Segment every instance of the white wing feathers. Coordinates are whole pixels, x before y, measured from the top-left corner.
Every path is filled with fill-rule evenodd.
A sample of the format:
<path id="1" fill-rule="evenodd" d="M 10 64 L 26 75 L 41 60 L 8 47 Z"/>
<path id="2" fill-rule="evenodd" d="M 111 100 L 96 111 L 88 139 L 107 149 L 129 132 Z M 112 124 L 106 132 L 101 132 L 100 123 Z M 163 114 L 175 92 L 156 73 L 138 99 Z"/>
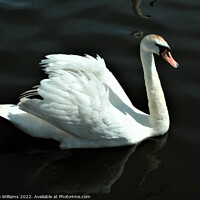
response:
<path id="1" fill-rule="evenodd" d="M 46 60 L 42 61 L 43 66 L 46 73 L 49 74 L 49 78 L 42 80 L 37 90 L 40 96 L 43 97 L 43 100 L 23 98 L 19 104 L 20 108 L 25 111 L 35 115 L 49 122 L 55 126 L 77 137 L 88 139 L 96 139 L 119 138 L 122 131 L 120 124 L 124 123 L 122 113 L 114 108 L 109 101 L 109 90 L 107 86 L 101 82 L 100 78 L 106 69 L 104 61 L 99 57 L 95 58 L 88 56 L 84 57 L 71 55 L 49 55 Z"/>
<path id="2" fill-rule="evenodd" d="M 114 92 L 116 91 L 116 94 L 120 96 L 121 100 L 133 109 L 135 109 L 121 86 L 110 71 L 107 68 L 104 61 L 101 57 L 97 55 L 96 60 L 94 57 L 87 55 L 84 57 L 76 55 L 56 54 L 52 54 L 45 57 L 48 58 L 41 61 L 42 67 L 44 67 L 44 71 L 49 75 L 49 77 L 53 76 L 54 73 L 61 69 L 67 71 L 67 70 L 74 71 L 80 71 L 86 75 L 87 77 L 87 73 L 91 73 L 102 83 L 106 85 Z"/>
<path id="3" fill-rule="evenodd" d="M 49 75 L 57 71 L 58 70 L 70 70 L 81 71 L 90 72 L 96 76 L 98 79 L 103 74 L 105 70 L 107 70 L 104 60 L 105 59 L 103 59 L 97 55 L 97 56 L 96 60 L 94 57 L 87 55 L 84 57 L 76 55 L 56 54 L 52 54 L 45 57 L 48 58 L 41 61 L 41 66 L 44 67 L 44 71 Z"/>

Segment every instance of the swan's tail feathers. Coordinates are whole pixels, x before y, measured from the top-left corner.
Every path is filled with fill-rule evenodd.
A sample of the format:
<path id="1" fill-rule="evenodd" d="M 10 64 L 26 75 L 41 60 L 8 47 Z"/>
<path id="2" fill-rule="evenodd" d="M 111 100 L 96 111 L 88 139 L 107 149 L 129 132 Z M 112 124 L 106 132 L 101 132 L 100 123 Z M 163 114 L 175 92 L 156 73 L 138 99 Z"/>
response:
<path id="1" fill-rule="evenodd" d="M 18 105 L 8 104 L 4 104 L 6 105 L 0 105 L 0 116 L 8 120 L 21 130 L 29 135 L 34 136 L 32 137 L 45 138 L 53 139 L 59 141 L 60 141 L 62 137 L 70 137 L 67 133 L 60 130 L 53 126 L 49 123 L 39 118 L 38 117 L 23 111 Z M 36 102 L 32 101 L 30 102 L 34 103 Z M 31 106 L 34 107 L 34 106 L 35 105 Z M 30 110 L 30 108 L 27 109 Z"/>
<path id="2" fill-rule="evenodd" d="M 13 115 L 17 114 L 21 114 L 23 111 L 19 109 L 20 108 L 16 105 L 12 104 L 2 104 L 4 105 L 0 105 L 0 116 L 8 120 L 10 120 L 10 117 L 9 117 L 12 113 L 12 115 L 15 114 Z"/>

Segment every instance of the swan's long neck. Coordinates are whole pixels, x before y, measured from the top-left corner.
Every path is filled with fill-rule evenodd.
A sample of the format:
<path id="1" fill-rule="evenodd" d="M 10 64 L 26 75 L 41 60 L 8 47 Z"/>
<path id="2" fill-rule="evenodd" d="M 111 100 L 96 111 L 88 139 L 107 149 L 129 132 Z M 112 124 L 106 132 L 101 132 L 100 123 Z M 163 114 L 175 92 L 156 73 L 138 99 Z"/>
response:
<path id="1" fill-rule="evenodd" d="M 148 101 L 149 103 L 150 119 L 153 130 L 155 135 L 158 135 L 163 134 L 168 131 L 169 125 L 169 117 L 164 95 L 159 78 L 156 68 L 154 60 L 153 53 L 152 52 L 148 52 L 140 48 L 140 51 L 141 57 L 144 73 L 145 84 L 147 92 Z"/>

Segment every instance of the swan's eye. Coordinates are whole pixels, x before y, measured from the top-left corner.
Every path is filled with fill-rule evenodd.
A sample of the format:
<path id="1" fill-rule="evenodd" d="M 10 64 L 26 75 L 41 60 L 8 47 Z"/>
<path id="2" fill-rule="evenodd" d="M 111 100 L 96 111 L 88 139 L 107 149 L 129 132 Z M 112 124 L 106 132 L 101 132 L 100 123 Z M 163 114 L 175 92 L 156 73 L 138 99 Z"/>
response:
<path id="1" fill-rule="evenodd" d="M 159 47 L 159 54 L 162 55 L 160 54 L 166 50 L 167 50 L 167 52 L 170 51 L 170 48 L 159 44 L 157 44 L 155 45 Z M 169 54 L 168 53 L 168 55 L 169 55 Z"/>

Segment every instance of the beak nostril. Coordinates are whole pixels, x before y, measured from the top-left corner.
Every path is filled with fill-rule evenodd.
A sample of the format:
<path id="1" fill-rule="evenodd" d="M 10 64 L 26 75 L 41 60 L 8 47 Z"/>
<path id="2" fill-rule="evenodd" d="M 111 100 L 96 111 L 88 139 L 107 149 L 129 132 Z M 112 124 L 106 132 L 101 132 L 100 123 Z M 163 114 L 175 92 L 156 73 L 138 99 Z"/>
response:
<path id="1" fill-rule="evenodd" d="M 170 57 L 170 55 L 168 51 L 166 52 L 168 53 L 166 53 L 168 57 L 169 59 Z"/>

